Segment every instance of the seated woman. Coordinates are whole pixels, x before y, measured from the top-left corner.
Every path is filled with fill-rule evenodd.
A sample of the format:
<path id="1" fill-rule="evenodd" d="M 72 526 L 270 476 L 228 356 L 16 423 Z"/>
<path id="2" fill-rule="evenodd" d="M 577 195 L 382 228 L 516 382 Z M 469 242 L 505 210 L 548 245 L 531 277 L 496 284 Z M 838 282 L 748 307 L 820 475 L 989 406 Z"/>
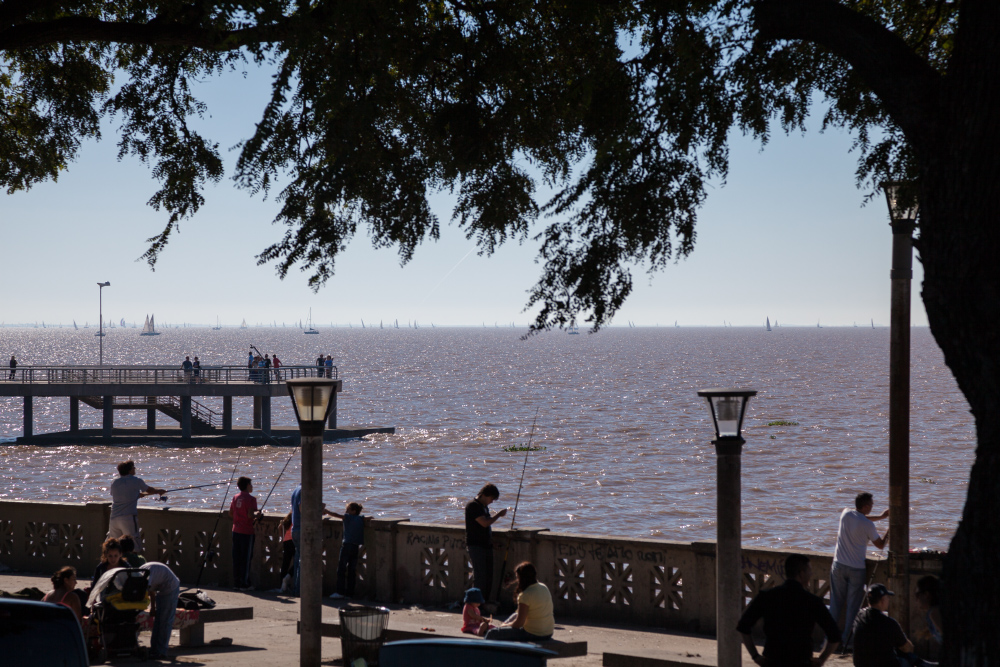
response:
<path id="1" fill-rule="evenodd" d="M 529 562 L 523 562 L 515 568 L 516 584 L 515 592 L 518 605 L 516 613 L 498 628 L 490 630 L 486 635 L 486 639 L 505 641 L 535 642 L 551 639 L 554 628 L 553 604 L 550 592 L 546 586 L 538 581 L 535 566 Z"/>
<path id="2" fill-rule="evenodd" d="M 77 574 L 75 568 L 68 565 L 59 570 L 52 576 L 53 590 L 44 596 L 41 601 L 64 605 L 72 610 L 82 626 L 84 622 L 84 618 L 79 597 L 75 593 Z"/>
<path id="3" fill-rule="evenodd" d="M 122 551 L 120 543 L 117 538 L 107 538 L 102 546 L 101 560 L 94 573 L 91 586 L 96 586 L 96 583 L 105 572 L 111 569 L 121 567 L 128 567 L 127 562 L 122 559 Z"/>

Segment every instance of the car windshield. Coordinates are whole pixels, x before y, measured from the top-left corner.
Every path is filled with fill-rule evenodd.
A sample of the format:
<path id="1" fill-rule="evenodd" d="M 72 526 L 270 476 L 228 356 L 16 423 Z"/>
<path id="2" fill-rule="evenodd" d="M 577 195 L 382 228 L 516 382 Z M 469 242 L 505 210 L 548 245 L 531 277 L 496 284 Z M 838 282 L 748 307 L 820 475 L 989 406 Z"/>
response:
<path id="1" fill-rule="evenodd" d="M 80 625 L 71 613 L 53 613 L 59 610 L 43 609 L 33 606 L 0 607 L 0 654 L 3 664 L 37 667 L 87 667 L 87 659 Z"/>

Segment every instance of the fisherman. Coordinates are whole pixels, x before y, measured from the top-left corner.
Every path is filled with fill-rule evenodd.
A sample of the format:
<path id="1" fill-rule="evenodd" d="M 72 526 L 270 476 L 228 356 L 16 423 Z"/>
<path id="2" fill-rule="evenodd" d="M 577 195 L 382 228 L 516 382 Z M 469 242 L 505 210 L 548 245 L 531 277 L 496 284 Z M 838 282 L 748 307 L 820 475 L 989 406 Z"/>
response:
<path id="1" fill-rule="evenodd" d="M 895 594 L 883 584 L 876 584 L 870 587 L 867 597 L 869 606 L 859 612 L 853 624 L 854 646 L 853 662 L 856 667 L 899 667 L 903 665 L 921 666 L 925 662 L 913 653 L 914 648 L 897 621 L 888 616 L 889 598 Z"/>
<path id="2" fill-rule="evenodd" d="M 256 498 L 252 495 L 253 490 L 252 479 L 241 475 L 236 484 L 241 492 L 233 497 L 229 510 L 229 516 L 233 520 L 232 533 L 233 587 L 238 590 L 245 591 L 252 590 L 249 577 L 250 563 L 253 552 L 255 533 L 255 524 L 263 515 L 258 511 Z"/>
<path id="3" fill-rule="evenodd" d="M 493 483 L 487 483 L 479 492 L 475 499 L 468 503 L 465 510 L 466 532 L 466 540 L 468 552 L 473 571 L 474 586 L 482 591 L 488 602 L 493 592 L 492 586 L 494 566 L 493 562 L 494 558 L 491 526 L 508 513 L 506 508 L 492 515 L 488 506 L 499 498 L 499 491 Z"/>
<path id="4" fill-rule="evenodd" d="M 137 502 L 141 497 L 157 494 L 161 496 L 167 491 L 163 489 L 150 486 L 135 475 L 136 470 L 133 459 L 118 464 L 117 469 L 120 476 L 111 483 L 109 490 L 113 500 L 110 514 L 109 529 L 107 536 L 117 538 L 123 535 L 131 535 L 138 541 L 141 550 L 140 532 L 137 518 L 138 512 Z"/>
<path id="5" fill-rule="evenodd" d="M 844 615 L 841 646 L 845 653 L 851 651 L 852 628 L 863 598 L 866 576 L 865 558 L 867 545 L 870 540 L 878 549 L 883 549 L 888 541 L 888 533 L 881 537 L 873 521 L 885 519 L 889 514 L 888 510 L 875 517 L 869 517 L 873 508 L 873 495 L 865 491 L 855 497 L 855 509 L 845 508 L 840 517 L 837 541 L 830 576 L 830 612 L 839 625 L 841 611 Z"/>
<path id="6" fill-rule="evenodd" d="M 837 647 L 840 635 L 837 625 L 821 599 L 805 589 L 812 579 L 812 568 L 808 557 L 801 554 L 792 554 L 784 561 L 785 581 L 781 585 L 760 591 L 746 608 L 735 629 L 742 635 L 743 643 L 755 663 L 762 666 L 787 667 L 820 667 Z M 814 659 L 812 647 L 812 633 L 817 623 L 827 636 L 827 644 L 821 655 Z M 763 655 L 759 653 L 751 635 L 754 624 L 763 617 L 764 623 L 765 644 Z"/>

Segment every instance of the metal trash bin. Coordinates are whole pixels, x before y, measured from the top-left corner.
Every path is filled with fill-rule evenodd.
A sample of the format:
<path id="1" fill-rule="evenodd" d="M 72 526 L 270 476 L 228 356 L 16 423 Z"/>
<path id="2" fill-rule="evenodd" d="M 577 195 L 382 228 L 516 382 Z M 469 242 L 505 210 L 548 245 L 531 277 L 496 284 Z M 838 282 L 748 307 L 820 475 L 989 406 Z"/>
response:
<path id="1" fill-rule="evenodd" d="M 343 665 L 350 667 L 357 658 L 363 658 L 367 666 L 378 665 L 379 652 L 385 641 L 385 632 L 388 624 L 389 610 L 384 607 L 352 606 L 339 609 Z"/>

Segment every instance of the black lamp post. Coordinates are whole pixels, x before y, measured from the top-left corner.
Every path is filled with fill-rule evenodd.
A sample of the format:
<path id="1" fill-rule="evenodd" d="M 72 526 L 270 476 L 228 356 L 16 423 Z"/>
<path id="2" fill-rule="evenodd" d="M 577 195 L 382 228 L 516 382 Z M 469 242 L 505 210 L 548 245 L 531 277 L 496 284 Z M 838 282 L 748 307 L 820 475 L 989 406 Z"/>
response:
<path id="1" fill-rule="evenodd" d="M 904 630 L 909 630 L 909 449 L 910 351 L 912 258 L 912 238 L 918 214 L 918 204 L 912 184 L 901 182 L 882 183 L 888 205 L 893 239 L 891 276 L 889 390 L 889 585 L 896 593 L 892 601 L 894 618 L 898 619 Z"/>
<path id="2" fill-rule="evenodd" d="M 321 660 L 322 575 L 322 450 L 324 427 L 332 407 L 335 381 L 331 379 L 307 377 L 285 380 L 300 429 L 302 484 L 300 512 L 301 519 L 300 594 L 300 667 L 319 667 Z"/>
<path id="3" fill-rule="evenodd" d="M 745 440 L 740 436 L 748 399 L 756 394 L 756 390 L 724 389 L 707 389 L 696 392 L 700 396 L 708 399 L 716 436 L 714 442 L 717 455 L 717 503 L 716 604 L 717 666 L 722 667 L 740 667 L 742 663 L 741 640 L 735 629 L 742 611 L 741 520 L 740 510 L 741 494 L 741 450 Z"/>
<path id="4" fill-rule="evenodd" d="M 98 334 L 99 340 L 99 365 L 103 367 L 103 339 L 104 335 L 103 328 L 103 305 L 102 303 L 103 287 L 110 286 L 109 280 L 104 282 L 98 282 L 99 290 L 99 330 Z"/>

